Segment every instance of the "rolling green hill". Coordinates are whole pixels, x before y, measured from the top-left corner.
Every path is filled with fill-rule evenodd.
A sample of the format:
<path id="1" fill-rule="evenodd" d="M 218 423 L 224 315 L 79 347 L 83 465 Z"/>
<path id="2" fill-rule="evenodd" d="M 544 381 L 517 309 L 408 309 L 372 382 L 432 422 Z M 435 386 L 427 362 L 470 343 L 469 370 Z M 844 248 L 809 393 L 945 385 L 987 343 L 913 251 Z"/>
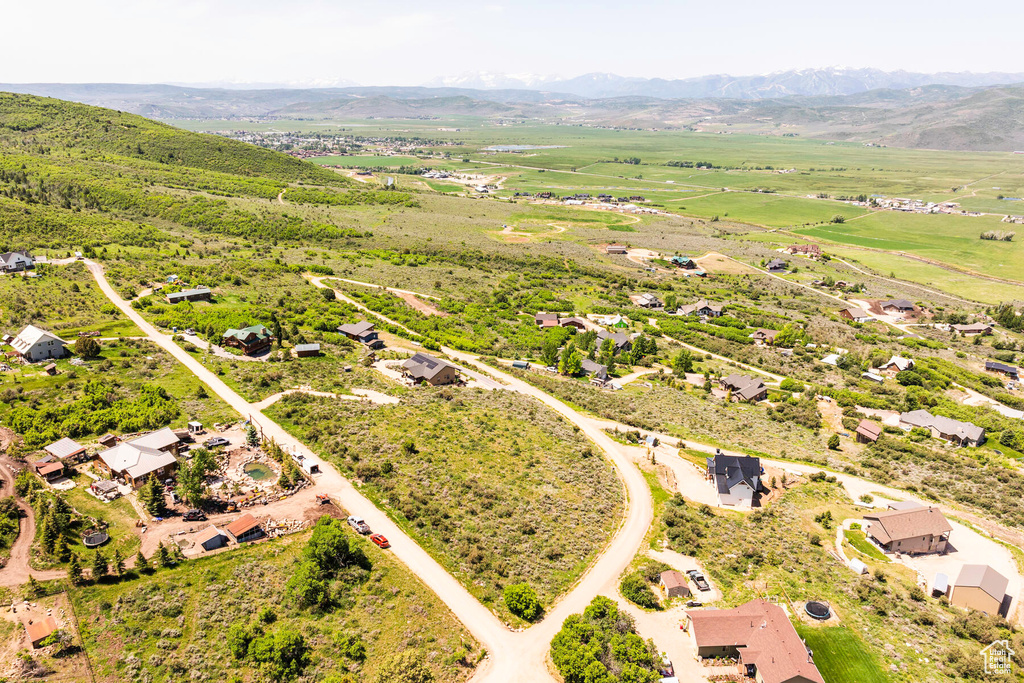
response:
<path id="1" fill-rule="evenodd" d="M 338 175 L 294 158 L 228 139 L 188 132 L 132 114 L 48 98 L 0 92 L 0 147 L 57 154 L 57 150 L 85 157 L 115 157 L 104 160 L 131 165 L 141 161 L 152 162 L 168 167 L 187 167 L 237 175 L 268 178 L 288 182 L 305 182 L 338 186 L 348 184 Z"/>

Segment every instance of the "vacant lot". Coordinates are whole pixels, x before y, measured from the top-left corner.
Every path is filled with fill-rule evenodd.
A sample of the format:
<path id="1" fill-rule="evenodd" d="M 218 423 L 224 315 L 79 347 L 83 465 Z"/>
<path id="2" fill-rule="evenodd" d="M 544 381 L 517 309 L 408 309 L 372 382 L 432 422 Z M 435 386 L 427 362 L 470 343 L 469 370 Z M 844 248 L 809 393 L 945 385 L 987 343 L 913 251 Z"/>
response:
<path id="1" fill-rule="evenodd" d="M 351 475 L 365 482 L 363 489 L 482 600 L 507 614 L 499 600 L 504 585 L 528 581 L 547 604 L 564 590 L 592 560 L 618 521 L 622 506 L 622 489 L 611 467 L 574 428 L 534 401 L 511 392 L 421 388 L 404 397 L 401 405 L 373 406 L 291 394 L 266 412 Z"/>
<path id="2" fill-rule="evenodd" d="M 323 680 L 333 672 L 339 681 L 372 681 L 381 665 L 397 653 L 410 649 L 419 652 L 438 681 L 453 682 L 465 679 L 471 670 L 460 661 L 474 659 L 474 641 L 440 602 L 400 564 L 369 543 L 350 536 L 372 562 L 372 569 L 364 574 L 357 572 L 335 587 L 339 607 L 322 613 L 299 608 L 285 594 L 285 586 L 309 537 L 309 532 L 269 542 L 264 542 L 122 582 L 86 586 L 72 592 L 83 638 L 99 681 L 251 681 L 256 665 L 233 659 L 225 634 L 235 622 L 261 622 L 268 633 L 292 630 L 301 634 L 310 652 L 302 680 Z M 354 656 L 353 642 L 365 646 L 365 657 Z M 348 671 L 352 679 L 341 678 Z"/>

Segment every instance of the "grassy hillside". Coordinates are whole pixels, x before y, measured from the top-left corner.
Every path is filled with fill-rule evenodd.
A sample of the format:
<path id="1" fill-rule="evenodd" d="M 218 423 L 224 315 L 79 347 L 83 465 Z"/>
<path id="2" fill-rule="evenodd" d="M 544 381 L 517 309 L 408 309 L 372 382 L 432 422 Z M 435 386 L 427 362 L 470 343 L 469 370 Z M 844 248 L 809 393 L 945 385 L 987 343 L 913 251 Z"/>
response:
<path id="1" fill-rule="evenodd" d="M 246 176 L 256 176 L 289 182 L 303 181 L 319 184 L 344 185 L 345 181 L 336 174 L 323 170 L 294 158 L 235 141 L 188 132 L 135 115 L 55 99 L 0 92 L 0 145 L 55 155 L 62 153 L 96 158 L 97 152 L 108 162 L 150 161 L 173 167 L 187 167 Z"/>

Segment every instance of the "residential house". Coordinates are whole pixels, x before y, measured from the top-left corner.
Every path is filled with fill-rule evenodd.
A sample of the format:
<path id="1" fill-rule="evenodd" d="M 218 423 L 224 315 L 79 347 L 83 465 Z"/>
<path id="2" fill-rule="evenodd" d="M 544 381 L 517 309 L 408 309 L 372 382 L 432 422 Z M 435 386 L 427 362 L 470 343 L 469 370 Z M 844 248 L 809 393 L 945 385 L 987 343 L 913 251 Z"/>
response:
<path id="1" fill-rule="evenodd" d="M 320 343 L 308 343 L 296 345 L 293 349 L 294 356 L 301 358 L 304 357 L 315 357 L 320 355 Z"/>
<path id="2" fill-rule="evenodd" d="M 720 304 L 712 304 L 706 300 L 702 299 L 694 303 L 682 306 L 677 309 L 676 314 L 682 316 L 696 316 L 704 318 L 713 318 L 720 317 L 724 311 L 724 305 Z"/>
<path id="3" fill-rule="evenodd" d="M 69 343 L 55 335 L 32 325 L 28 325 L 17 335 L 11 343 L 13 350 L 26 361 L 33 362 L 48 359 L 61 358 L 66 355 L 65 346 Z"/>
<path id="4" fill-rule="evenodd" d="M 82 459 L 86 454 L 86 448 L 69 438 L 63 438 L 55 442 L 46 446 L 42 449 L 55 458 L 72 462 Z"/>
<path id="5" fill-rule="evenodd" d="M 587 327 L 586 321 L 578 317 L 558 318 L 558 325 L 561 327 L 572 327 L 580 331 L 586 331 Z"/>
<path id="6" fill-rule="evenodd" d="M 414 355 L 402 363 L 402 372 L 416 383 L 426 383 L 434 386 L 452 384 L 458 381 L 458 375 L 455 367 L 449 363 L 439 358 L 421 352 Z"/>
<path id="7" fill-rule="evenodd" d="M 720 504 L 750 507 L 754 504 L 754 498 L 761 488 L 760 478 L 762 471 L 759 458 L 748 456 L 736 456 L 723 454 L 720 451 L 706 459 L 707 479 L 714 483 Z"/>
<path id="8" fill-rule="evenodd" d="M 841 358 L 840 354 L 833 354 L 835 353 L 827 355 L 821 359 L 822 363 L 838 367 L 839 362 Z"/>
<path id="9" fill-rule="evenodd" d="M 1008 585 L 1008 579 L 988 565 L 969 564 L 963 566 L 957 579 L 953 585 L 949 597 L 950 602 L 956 606 L 981 612 L 993 616 L 1004 613 L 1002 608 Z"/>
<path id="10" fill-rule="evenodd" d="M 140 486 L 151 474 L 162 480 L 169 476 L 177 467 L 177 455 L 181 442 L 171 429 L 165 428 L 127 441 L 123 441 L 98 455 L 97 466 L 106 471 L 112 479 L 119 477 L 134 488 Z"/>
<path id="11" fill-rule="evenodd" d="M 59 629 L 56 620 L 51 616 L 46 616 L 36 620 L 29 620 L 25 626 L 28 639 L 33 649 L 39 648 L 46 639 Z"/>
<path id="12" fill-rule="evenodd" d="M 765 264 L 765 269 L 771 273 L 780 273 L 786 271 L 788 268 L 788 263 L 785 261 L 777 258 L 769 261 Z"/>
<path id="13" fill-rule="evenodd" d="M 902 413 L 899 418 L 899 426 L 906 431 L 918 427 L 930 430 L 932 436 L 962 446 L 980 446 L 985 440 L 985 429 L 969 422 L 965 422 L 942 416 L 936 416 L 923 409 Z"/>
<path id="14" fill-rule="evenodd" d="M 380 339 L 374 324 L 366 321 L 361 321 L 356 323 L 342 325 L 337 328 L 340 333 L 353 340 L 361 343 L 371 350 L 378 350 L 385 346 L 383 340 Z"/>
<path id="15" fill-rule="evenodd" d="M 222 341 L 223 345 L 238 348 L 246 355 L 253 355 L 270 348 L 274 338 L 269 329 L 260 323 L 241 329 L 229 329 L 223 334 Z"/>
<path id="16" fill-rule="evenodd" d="M 1002 373 L 1011 379 L 1017 381 L 1019 380 L 1019 370 L 1017 367 L 994 361 L 986 361 L 985 370 L 991 372 Z"/>
<path id="17" fill-rule="evenodd" d="M 613 345 L 613 355 L 623 351 L 629 351 L 632 346 L 632 341 L 630 335 L 624 332 L 611 332 L 604 330 L 600 330 L 597 334 L 597 344 L 599 348 L 604 344 L 605 340 L 611 340 Z"/>
<path id="18" fill-rule="evenodd" d="M 778 330 L 758 329 L 751 335 L 756 345 L 769 345 L 773 344 L 775 339 L 779 332 Z"/>
<path id="19" fill-rule="evenodd" d="M 854 307 L 850 307 L 840 311 L 839 314 L 842 317 L 855 322 L 863 323 L 873 320 L 872 316 L 866 311 L 860 308 Z"/>
<path id="20" fill-rule="evenodd" d="M 673 570 L 669 570 L 660 573 L 660 586 L 664 590 L 666 598 L 682 597 L 683 598 L 689 597 L 691 593 L 686 579 L 680 572 Z"/>
<path id="21" fill-rule="evenodd" d="M 673 256 L 668 261 L 677 268 L 692 270 L 698 268 L 696 263 L 692 258 L 681 256 Z"/>
<path id="22" fill-rule="evenodd" d="M 663 308 L 663 302 L 652 293 L 644 293 L 637 295 L 631 295 L 630 298 L 633 302 L 636 305 L 643 308 L 654 309 Z"/>
<path id="23" fill-rule="evenodd" d="M 894 374 L 900 372 L 913 369 L 915 365 L 914 361 L 912 359 L 899 356 L 892 356 L 889 360 L 876 368 L 879 370 L 886 371 Z"/>
<path id="24" fill-rule="evenodd" d="M 916 309 L 915 305 L 907 299 L 894 299 L 891 300 L 880 302 L 881 309 L 887 313 L 892 314 L 899 314 L 914 313 Z"/>
<path id="25" fill-rule="evenodd" d="M 211 525 L 195 536 L 195 543 L 202 547 L 204 551 L 211 551 L 226 545 L 227 539 L 223 532 L 213 525 Z"/>
<path id="26" fill-rule="evenodd" d="M 720 380 L 720 385 L 723 389 L 731 392 L 733 400 L 742 401 L 757 402 L 767 398 L 767 389 L 762 380 L 748 376 L 737 374 L 732 374 Z"/>
<path id="27" fill-rule="evenodd" d="M 557 327 L 559 323 L 559 317 L 557 313 L 537 313 L 534 317 L 535 323 L 540 327 L 544 328 L 553 327 Z"/>
<path id="28" fill-rule="evenodd" d="M 227 526 L 224 530 L 230 539 L 239 544 L 259 539 L 265 534 L 259 522 L 252 514 L 246 513 Z"/>
<path id="29" fill-rule="evenodd" d="M 168 304 L 175 304 L 187 301 L 210 301 L 212 296 L 211 290 L 204 286 L 198 287 L 168 294 L 166 296 Z"/>
<path id="30" fill-rule="evenodd" d="M 816 244 L 797 244 L 786 247 L 785 252 L 791 255 L 802 255 L 810 257 L 820 257 L 822 253 L 821 247 Z"/>
<path id="31" fill-rule="evenodd" d="M 877 441 L 882 432 L 882 427 L 879 423 L 866 419 L 862 419 L 858 425 L 855 431 L 857 442 L 864 443 L 873 443 Z"/>
<path id="32" fill-rule="evenodd" d="M 780 606 L 761 599 L 756 599 L 731 609 L 699 610 L 686 612 L 687 621 L 684 627 L 690 634 L 697 656 L 703 658 L 738 659 L 738 674 L 754 679 L 758 683 L 825 683 L 808 649 L 797 633 L 785 611 Z"/>
<path id="33" fill-rule="evenodd" d="M 618 244 L 611 244 L 606 247 L 606 254 L 626 254 L 628 249 L 626 245 Z"/>
<path id="34" fill-rule="evenodd" d="M 24 271 L 34 268 L 35 260 L 33 256 L 26 251 L 15 251 L 0 254 L 0 273 L 11 273 Z"/>
<path id="35" fill-rule="evenodd" d="M 587 358 L 583 358 L 581 361 L 581 370 L 584 375 L 589 376 L 602 382 L 608 381 L 607 366 L 595 362 Z"/>
<path id="36" fill-rule="evenodd" d="M 937 507 L 918 506 L 910 509 L 872 512 L 864 515 L 866 535 L 887 552 L 895 552 L 916 554 L 921 553 L 945 553 L 948 547 L 948 540 L 952 527 Z"/>
<path id="37" fill-rule="evenodd" d="M 969 324 L 954 324 L 949 327 L 965 337 L 984 335 L 991 335 L 993 332 L 993 325 L 984 323 L 973 323 Z"/>

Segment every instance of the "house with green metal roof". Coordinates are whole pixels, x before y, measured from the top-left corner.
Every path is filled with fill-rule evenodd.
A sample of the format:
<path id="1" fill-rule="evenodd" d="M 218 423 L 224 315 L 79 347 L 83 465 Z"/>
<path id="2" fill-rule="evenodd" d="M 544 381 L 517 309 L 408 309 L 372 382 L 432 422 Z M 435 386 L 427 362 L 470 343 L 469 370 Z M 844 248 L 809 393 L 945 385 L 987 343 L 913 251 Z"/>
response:
<path id="1" fill-rule="evenodd" d="M 238 348 L 246 355 L 253 355 L 270 347 L 273 341 L 273 336 L 268 328 L 261 323 L 240 329 L 229 329 L 223 334 L 222 341 L 223 345 Z"/>

